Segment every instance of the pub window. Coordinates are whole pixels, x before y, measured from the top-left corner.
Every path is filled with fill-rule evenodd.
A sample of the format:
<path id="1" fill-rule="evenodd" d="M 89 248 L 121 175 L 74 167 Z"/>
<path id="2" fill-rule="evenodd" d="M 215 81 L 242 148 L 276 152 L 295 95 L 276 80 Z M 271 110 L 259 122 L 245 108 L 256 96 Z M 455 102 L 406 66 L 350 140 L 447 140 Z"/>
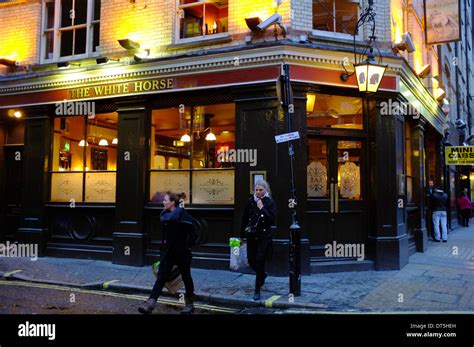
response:
<path id="1" fill-rule="evenodd" d="M 348 34 L 353 35 L 355 31 L 358 19 L 359 1 L 349 0 L 313 0 L 313 29 L 326 32 Z"/>
<path id="2" fill-rule="evenodd" d="M 350 97 L 325 94 L 307 94 L 307 127 L 324 128 L 363 129 L 363 122 L 362 99 L 354 97 Z"/>
<path id="3" fill-rule="evenodd" d="M 150 165 L 150 200 L 155 203 L 161 203 L 166 191 L 183 192 L 187 195 L 186 203 L 199 204 L 234 204 L 234 162 L 232 154 L 235 149 L 235 104 L 219 104 L 217 105 L 198 106 L 178 108 L 156 109 L 152 111 Z"/>
<path id="4" fill-rule="evenodd" d="M 56 202 L 115 203 L 117 152 L 117 123 L 118 117 L 117 113 L 108 113 L 106 114 L 97 114 L 92 120 L 85 116 L 73 116 L 54 119 L 54 126 L 53 151 L 51 158 L 51 201 Z"/>
<path id="5" fill-rule="evenodd" d="M 204 37 L 228 32 L 228 0 L 208 0 L 204 1 L 188 0 L 179 0 L 178 20 L 179 24 L 179 38 L 182 39 L 200 37 Z"/>
<path id="6" fill-rule="evenodd" d="M 41 57 L 43 62 L 71 59 L 79 59 L 98 54 L 99 48 L 100 24 L 100 14 L 101 0 L 45 0 L 43 4 L 42 43 L 42 52 Z"/>

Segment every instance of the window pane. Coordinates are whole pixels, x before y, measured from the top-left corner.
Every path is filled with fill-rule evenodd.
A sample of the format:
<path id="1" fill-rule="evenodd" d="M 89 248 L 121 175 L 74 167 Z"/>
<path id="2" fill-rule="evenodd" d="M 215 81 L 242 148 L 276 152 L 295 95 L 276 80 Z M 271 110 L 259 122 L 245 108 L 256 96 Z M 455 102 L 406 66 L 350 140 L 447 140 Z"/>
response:
<path id="1" fill-rule="evenodd" d="M 92 35 L 93 39 L 92 51 L 94 52 L 98 52 L 100 48 L 99 46 L 100 44 L 100 27 L 99 23 L 95 23 L 92 28 L 93 31 Z"/>
<path id="2" fill-rule="evenodd" d="M 338 181 L 339 197 L 342 199 L 348 199 L 361 200 L 361 183 L 360 164 L 361 160 L 362 146 L 360 141 L 338 141 Z"/>
<path id="3" fill-rule="evenodd" d="M 61 44 L 60 55 L 61 57 L 70 56 L 73 54 L 72 48 L 73 46 L 73 30 L 69 30 L 65 31 L 61 31 L 60 34 L 60 46 Z"/>
<path id="4" fill-rule="evenodd" d="M 185 112 L 180 115 L 179 108 L 169 108 L 165 109 L 153 110 L 152 114 L 151 147 L 150 168 L 159 170 L 170 169 L 189 169 L 191 158 L 191 141 L 189 129 L 191 122 L 191 108 L 185 108 Z M 189 142 L 182 136 L 186 134 L 189 134 Z"/>
<path id="5" fill-rule="evenodd" d="M 206 35 L 215 34 L 225 32 L 227 32 L 228 26 L 228 10 L 227 1 L 218 3 L 207 4 L 205 10 L 205 26 L 204 31 Z"/>
<path id="6" fill-rule="evenodd" d="M 334 30 L 334 5 L 333 0 L 313 0 L 313 28 L 317 30 L 331 31 L 332 33 Z"/>
<path id="7" fill-rule="evenodd" d="M 336 3 L 336 32 L 345 33 L 353 35 L 355 31 L 358 19 L 358 3 L 354 2 L 342 1 L 338 0 Z"/>
<path id="8" fill-rule="evenodd" d="M 86 42 L 87 33 L 86 28 L 82 28 L 80 29 L 76 29 L 75 32 L 74 54 L 74 55 L 85 54 L 86 52 Z"/>
<path id="9" fill-rule="evenodd" d="M 116 172 L 86 172 L 86 193 L 85 202 L 104 203 L 115 203 L 116 181 Z"/>
<path id="10" fill-rule="evenodd" d="M 318 139 L 308 139 L 308 155 L 307 178 L 307 193 L 308 197 L 317 198 L 328 198 L 328 149 L 326 140 Z"/>
<path id="11" fill-rule="evenodd" d="M 101 0 L 94 0 L 94 12 L 93 19 L 96 20 L 100 20 L 100 16 Z"/>
<path id="12" fill-rule="evenodd" d="M 338 128 L 355 129 L 363 129 L 362 99 L 359 98 L 324 94 L 308 94 L 307 113 L 307 123 L 308 127 Z"/>
<path id="13" fill-rule="evenodd" d="M 72 21 L 71 17 L 72 11 L 72 0 L 61 0 L 61 18 L 60 27 L 67 27 L 72 25 Z"/>
<path id="14" fill-rule="evenodd" d="M 180 21 L 180 38 L 186 38 L 198 36 L 202 36 L 203 34 L 204 8 L 203 4 L 198 6 L 194 6 L 189 8 L 185 8 L 182 12 L 182 17 Z"/>
<path id="15" fill-rule="evenodd" d="M 84 117 L 80 116 L 78 117 L 72 117 L 54 118 L 54 137 L 53 144 L 52 167 L 52 171 L 83 171 L 83 158 L 84 142 L 80 143 L 84 138 Z"/>
<path id="16" fill-rule="evenodd" d="M 53 58 L 54 44 L 54 32 L 52 31 L 45 33 L 45 54 L 44 59 L 51 59 Z"/>
<path id="17" fill-rule="evenodd" d="M 118 114 L 115 112 L 112 113 L 96 114 L 95 119 L 91 120 L 88 120 L 88 137 L 89 145 L 87 148 L 87 163 L 86 170 L 91 171 L 115 171 L 117 166 L 117 152 L 118 136 L 117 132 L 118 118 Z"/>
<path id="18" fill-rule="evenodd" d="M 50 2 L 46 2 L 45 7 L 46 11 L 45 18 L 46 18 L 45 29 L 49 29 L 54 27 L 54 18 L 55 12 L 54 14 L 55 5 L 54 1 Z"/>
<path id="19" fill-rule="evenodd" d="M 75 14 L 74 25 L 83 24 L 87 22 L 87 10 L 88 0 L 75 0 Z"/>

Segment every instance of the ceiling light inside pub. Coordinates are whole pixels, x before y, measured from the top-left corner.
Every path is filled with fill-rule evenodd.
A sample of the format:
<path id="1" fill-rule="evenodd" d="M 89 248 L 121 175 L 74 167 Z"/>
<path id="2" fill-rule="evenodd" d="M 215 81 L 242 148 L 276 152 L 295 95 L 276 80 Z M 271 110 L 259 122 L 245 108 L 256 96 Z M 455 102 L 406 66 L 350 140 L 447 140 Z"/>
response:
<path id="1" fill-rule="evenodd" d="M 211 129 L 210 132 L 207 134 L 205 139 L 207 140 L 205 141 L 216 141 L 216 137 L 214 133 L 213 133 Z"/>
<path id="2" fill-rule="evenodd" d="M 191 138 L 190 137 L 187 133 L 187 132 L 181 136 L 180 141 L 183 142 L 191 142 Z"/>
<path id="3" fill-rule="evenodd" d="M 88 143 L 83 139 L 79 142 L 78 146 L 83 147 L 88 146 Z"/>
<path id="4" fill-rule="evenodd" d="M 101 146 L 107 146 L 109 145 L 107 140 L 106 139 L 102 139 L 100 140 L 98 145 Z"/>
<path id="5" fill-rule="evenodd" d="M 118 143 L 118 138 L 114 138 L 112 141 L 112 144 L 117 145 Z"/>

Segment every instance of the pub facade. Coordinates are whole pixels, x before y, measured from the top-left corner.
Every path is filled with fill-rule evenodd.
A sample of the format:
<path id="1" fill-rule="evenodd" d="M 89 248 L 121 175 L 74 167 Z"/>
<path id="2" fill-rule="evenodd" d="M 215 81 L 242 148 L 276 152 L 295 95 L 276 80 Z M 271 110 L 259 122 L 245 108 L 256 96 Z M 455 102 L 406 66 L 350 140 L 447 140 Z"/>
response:
<path id="1" fill-rule="evenodd" d="M 242 213 L 255 179 L 263 176 L 270 184 L 278 209 L 270 270 L 277 275 L 288 274 L 289 233 L 290 165 L 287 145 L 275 143 L 275 137 L 288 131 L 276 88 L 283 62 L 289 64 L 293 95 L 292 129 L 301 135 L 294 144 L 298 221 L 302 228 L 302 273 L 403 268 L 411 254 L 428 248 L 426 183 L 430 178 L 442 185 L 446 180 L 441 151 L 447 118 L 431 88 L 415 73 L 411 58 L 392 53 L 390 28 L 379 38 L 387 67 L 378 92 L 369 95 L 358 91 L 355 75 L 344 81 L 340 78 L 351 52 L 350 29 L 339 27 L 339 17 L 320 17 L 318 1 L 265 1 L 255 4 L 249 1 L 112 1 L 84 0 L 85 12 L 77 6 L 74 19 L 63 17 L 70 3 L 52 0 L 16 3 L 0 7 L 0 13 L 31 10 L 37 24 L 23 55 L 28 64 L 18 58 L 20 65 L 8 66 L 0 78 L 1 226 L 0 239 L 39 244 L 42 256 L 101 259 L 124 265 L 145 266 L 158 258 L 162 237 L 158 220 L 165 191 L 186 192 L 186 206 L 200 229 L 200 244 L 194 251 L 193 267 L 227 269 L 229 265 L 229 238 L 239 235 Z M 365 246 L 365 258 L 327 256 L 326 245 L 334 243 Z M 281 15 L 283 26 L 254 33 L 244 19 L 271 16 L 275 11 Z M 360 8 L 336 0 L 332 3 L 357 18 Z M 386 26 L 382 4 L 375 5 L 380 9 L 380 26 Z M 392 107 L 395 103 L 415 106 L 407 109 Z M 357 38 L 361 44 L 368 34 L 364 32 Z M 309 19 L 304 15 L 304 9 L 312 13 Z"/>

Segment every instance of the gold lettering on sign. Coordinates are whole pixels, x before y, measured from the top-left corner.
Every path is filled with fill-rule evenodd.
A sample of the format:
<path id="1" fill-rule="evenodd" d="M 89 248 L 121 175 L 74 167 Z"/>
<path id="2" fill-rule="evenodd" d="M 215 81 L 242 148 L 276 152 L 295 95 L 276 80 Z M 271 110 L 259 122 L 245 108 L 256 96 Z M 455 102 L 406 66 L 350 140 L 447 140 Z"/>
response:
<path id="1" fill-rule="evenodd" d="M 99 86 L 78 88 L 69 90 L 70 99 L 76 99 L 94 97 L 103 97 L 113 95 L 147 92 L 169 89 L 174 89 L 174 80 L 171 78 L 165 78 L 163 79 L 158 79 L 125 83 L 112 84 Z"/>

